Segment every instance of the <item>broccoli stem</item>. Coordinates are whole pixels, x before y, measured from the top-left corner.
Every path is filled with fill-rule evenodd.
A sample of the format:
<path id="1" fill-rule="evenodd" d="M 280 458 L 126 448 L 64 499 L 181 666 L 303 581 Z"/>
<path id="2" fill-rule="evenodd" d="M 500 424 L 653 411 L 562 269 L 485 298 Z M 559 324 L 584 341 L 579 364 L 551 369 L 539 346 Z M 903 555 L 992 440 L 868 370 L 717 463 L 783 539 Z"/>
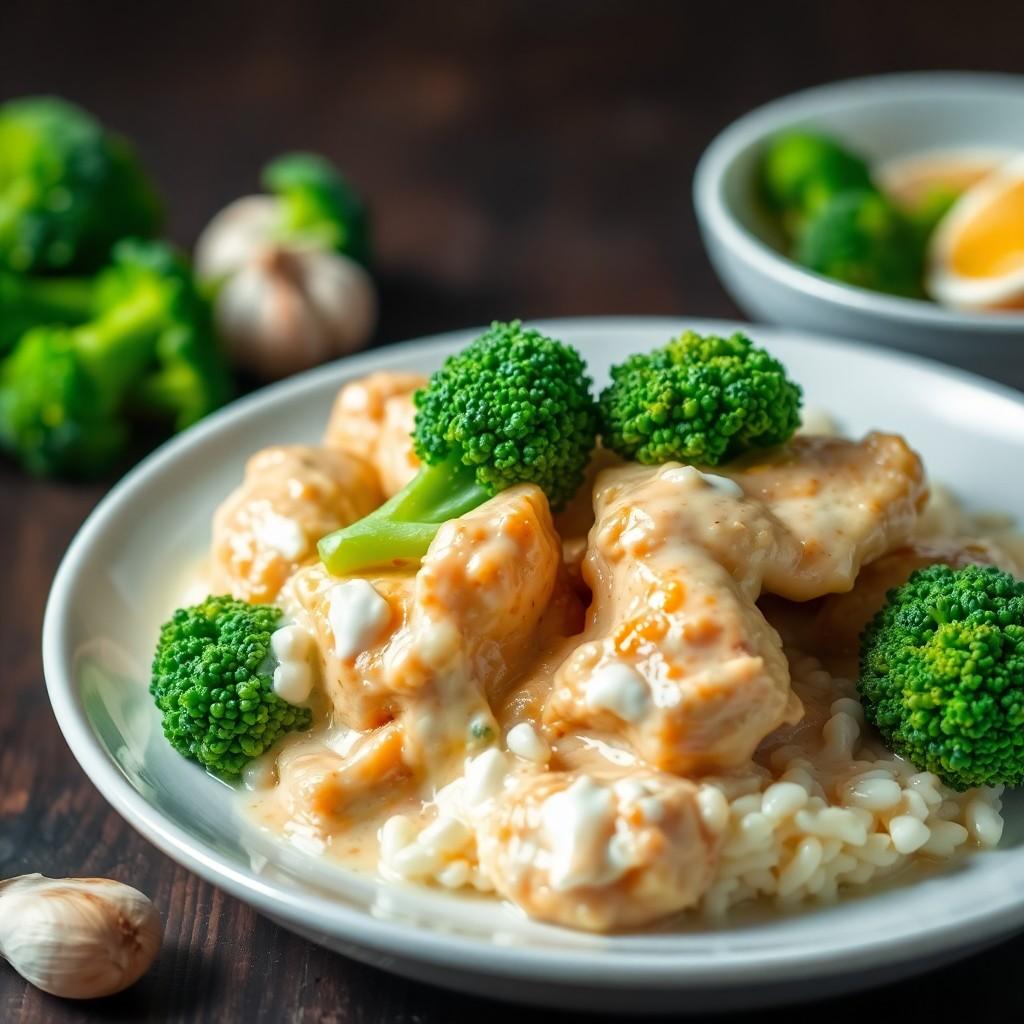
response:
<path id="1" fill-rule="evenodd" d="M 81 278 L 38 278 L 0 272 L 0 353 L 9 348 L 31 327 L 41 324 L 78 324 L 88 320 L 93 312 L 93 286 L 91 281 Z"/>
<path id="2" fill-rule="evenodd" d="M 466 466 L 455 458 L 432 465 L 424 466 L 407 486 L 368 516 L 321 539 L 318 546 L 321 559 L 332 575 L 346 575 L 364 569 L 416 560 L 423 557 L 442 523 L 465 514 L 487 501 L 492 494 L 477 482 L 474 468 Z"/>
<path id="3" fill-rule="evenodd" d="M 74 329 L 74 338 L 78 351 L 95 378 L 102 381 L 107 394 L 121 396 L 143 368 L 152 360 L 157 332 L 163 324 L 166 312 L 166 299 L 158 288 L 143 286 L 127 299 L 96 319 Z"/>
<path id="4" fill-rule="evenodd" d="M 89 279 L 76 277 L 27 277 L 6 273 L 0 275 L 0 308 L 4 308 L 7 302 L 34 314 L 37 321 L 68 322 L 82 322 L 90 317 L 93 306 L 93 284 Z"/>

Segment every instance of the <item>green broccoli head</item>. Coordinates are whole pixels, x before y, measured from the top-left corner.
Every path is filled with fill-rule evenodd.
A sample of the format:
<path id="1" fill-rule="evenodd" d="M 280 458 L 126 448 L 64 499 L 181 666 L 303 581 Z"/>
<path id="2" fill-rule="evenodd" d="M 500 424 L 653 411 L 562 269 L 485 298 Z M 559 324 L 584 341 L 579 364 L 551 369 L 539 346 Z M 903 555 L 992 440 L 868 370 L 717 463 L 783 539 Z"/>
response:
<path id="1" fill-rule="evenodd" d="M 365 265 L 370 261 L 369 225 L 367 211 L 360 197 L 328 160 L 313 153 L 290 153 L 277 158 L 265 167 L 262 174 L 263 185 L 280 199 L 282 206 L 282 233 L 286 238 L 308 237 Z"/>
<path id="2" fill-rule="evenodd" d="M 715 465 L 732 459 L 748 451 L 784 443 L 800 424 L 801 389 L 788 378 L 782 364 L 740 332 L 726 338 L 686 332 L 663 347 L 647 354 L 635 354 L 611 370 L 612 384 L 601 393 L 600 406 L 603 444 L 625 458 L 651 465 L 671 461 Z"/>
<path id="3" fill-rule="evenodd" d="M 108 133 L 84 111 L 60 100 L 41 97 L 12 101 L 0 107 L 0 265 L 19 272 L 92 271 L 104 264 L 115 241 L 124 236 L 150 237 L 157 230 L 161 217 L 156 192 L 126 141 Z"/>
<path id="4" fill-rule="evenodd" d="M 153 663 L 150 690 L 162 715 L 163 733 L 176 751 L 227 778 L 237 777 L 247 762 L 265 752 L 288 731 L 306 729 L 312 722 L 309 708 L 290 705 L 274 693 L 272 677 L 264 669 L 271 650 L 271 637 L 282 614 L 276 607 L 252 605 L 226 596 L 211 596 L 198 605 L 177 610 L 160 632 Z"/>
<path id="5" fill-rule="evenodd" d="M 448 359 L 415 396 L 416 411 L 414 442 L 417 455 L 429 466 L 454 460 L 473 470 L 477 482 L 491 495 L 520 482 L 534 483 L 545 491 L 553 507 L 561 507 L 578 489 L 595 442 L 596 415 L 585 364 L 575 349 L 515 322 L 495 324 L 469 347 Z"/>
<path id="6" fill-rule="evenodd" d="M 597 414 L 584 361 L 572 347 L 514 322 L 495 324 L 459 354 L 450 357 L 416 396 L 415 449 L 425 465 L 406 487 L 369 516 L 320 540 L 320 556 L 332 573 L 343 574 L 371 566 L 422 557 L 442 522 L 465 514 L 499 492 L 518 483 L 532 483 L 543 489 L 554 508 L 562 505 L 578 490 L 596 440 Z"/>
<path id="7" fill-rule="evenodd" d="M 762 190 L 770 206 L 783 216 L 784 224 L 791 232 L 804 219 L 815 213 L 837 194 L 853 189 L 860 190 L 873 188 L 868 164 L 828 136 L 808 131 L 792 131 L 775 136 L 769 143 L 760 163 Z"/>
<path id="8" fill-rule="evenodd" d="M 1024 782 L 1024 584 L 997 568 L 970 566 L 956 570 L 944 565 L 933 565 L 914 573 L 905 584 L 889 592 L 887 603 L 864 630 L 861 639 L 861 677 L 859 685 L 867 718 L 877 726 L 890 749 L 920 769 L 932 771 L 954 790 L 1001 784 L 1014 786 Z"/>
<path id="9" fill-rule="evenodd" d="M 813 271 L 852 285 L 901 296 L 921 297 L 924 272 L 924 234 L 910 218 L 878 192 L 862 190 L 838 194 L 806 222 L 797 240 L 795 254 L 797 261 Z"/>
<path id="10" fill-rule="evenodd" d="M 193 287 L 187 266 L 173 250 L 162 243 L 126 241 L 115 246 L 113 264 L 99 276 L 94 287 L 94 318 L 75 327 L 39 327 L 24 335 L 0 367 L 0 446 L 31 471 L 43 475 L 95 476 L 106 472 L 126 453 L 136 419 L 156 417 L 180 427 L 190 422 L 198 410 L 207 411 L 225 395 L 226 370 L 208 326 L 208 311 Z M 176 390 L 164 382 L 184 380 Z"/>

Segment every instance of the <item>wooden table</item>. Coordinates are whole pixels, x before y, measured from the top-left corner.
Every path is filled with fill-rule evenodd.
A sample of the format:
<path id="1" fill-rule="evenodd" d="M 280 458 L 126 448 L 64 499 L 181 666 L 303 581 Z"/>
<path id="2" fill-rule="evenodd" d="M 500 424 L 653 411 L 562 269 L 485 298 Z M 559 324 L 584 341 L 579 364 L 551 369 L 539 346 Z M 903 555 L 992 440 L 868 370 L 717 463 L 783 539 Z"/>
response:
<path id="1" fill-rule="evenodd" d="M 1020 0 L 985 4 L 985 17 L 940 2 L 777 5 L 771 4 L 589 2 L 580 5 L 535 3 L 275 4 L 260 0 L 231 10 L 213 5 L 189 21 L 142 5 L 36 3 L 5 5 L 0 21 L 0 97 L 45 90 L 77 99 L 136 140 L 168 196 L 172 237 L 187 244 L 218 207 L 252 188 L 262 160 L 291 147 L 317 148 L 340 162 L 369 197 L 375 210 L 383 307 L 380 343 L 499 318 L 622 313 L 736 315 L 704 258 L 691 210 L 690 182 L 697 155 L 717 129 L 756 103 L 810 84 L 863 73 L 939 66 L 1020 69 L 1019 33 L 1009 29 Z M 276 927 L 160 855 L 108 808 L 74 763 L 54 723 L 43 688 L 39 650 L 41 617 L 49 582 L 68 541 L 106 488 L 31 481 L 6 465 L 0 468 L 0 560 L 4 585 L 0 632 L 0 877 L 26 872 L 109 875 L 129 881 L 150 894 L 167 920 L 166 943 L 154 971 L 128 994 L 90 1006 L 66 1004 L 39 994 L 0 964 L 0 1022 L 132 1020 L 181 1021 L 410 1022 L 519 1021 L 523 1012 L 396 979 L 324 951 Z M 877 1012 L 987 1021 L 1023 1019 L 1024 995 L 1017 972 L 1024 941 L 1017 940 L 933 976 L 818 1007 L 831 1020 L 855 1020 Z M 792 1010 L 763 1014 L 767 1021 L 792 1020 Z"/>

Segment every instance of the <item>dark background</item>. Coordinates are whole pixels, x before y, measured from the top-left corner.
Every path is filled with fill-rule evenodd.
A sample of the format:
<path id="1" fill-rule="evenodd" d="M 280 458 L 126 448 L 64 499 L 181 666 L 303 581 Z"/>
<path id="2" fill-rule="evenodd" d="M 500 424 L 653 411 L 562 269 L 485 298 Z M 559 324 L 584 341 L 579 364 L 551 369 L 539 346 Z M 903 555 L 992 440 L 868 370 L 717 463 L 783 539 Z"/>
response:
<path id="1" fill-rule="evenodd" d="M 268 3 L 183 5 L 0 0 L 0 98 L 49 91 L 78 101 L 135 141 L 169 198 L 171 237 L 189 246 L 207 219 L 226 202 L 253 189 L 261 162 L 287 148 L 319 149 L 342 165 L 373 205 L 383 309 L 380 343 L 499 318 L 634 313 L 737 315 L 701 253 L 689 190 L 696 159 L 713 134 L 738 114 L 772 97 L 828 80 L 885 71 L 944 68 L 1023 70 L 1021 1 L 958 3 L 863 0 L 813 3 L 629 2 Z M 37 993 L 0 964 L 0 1021 L 158 1020 L 176 1021 L 403 1022 L 519 1021 L 524 1013 L 393 978 L 318 949 L 271 924 L 162 857 L 108 808 L 74 763 L 55 726 L 43 688 L 38 639 L 51 574 L 78 526 L 107 487 L 31 482 L 0 464 L 0 878 L 28 871 L 115 876 L 146 890 L 167 919 L 166 944 L 153 972 L 131 992 L 91 1005 L 65 1004 Z M 935 975 L 805 1010 L 762 1013 L 764 1020 L 881 1018 L 1011 1020 L 1024 1019 L 1019 940 Z"/>

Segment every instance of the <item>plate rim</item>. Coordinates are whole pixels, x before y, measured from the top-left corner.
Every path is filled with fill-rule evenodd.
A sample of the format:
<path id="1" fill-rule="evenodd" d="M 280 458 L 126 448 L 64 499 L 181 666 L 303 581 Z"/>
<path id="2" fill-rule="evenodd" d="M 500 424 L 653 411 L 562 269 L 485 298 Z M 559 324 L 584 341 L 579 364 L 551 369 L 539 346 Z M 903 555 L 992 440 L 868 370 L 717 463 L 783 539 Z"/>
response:
<path id="1" fill-rule="evenodd" d="M 774 956 L 764 951 L 734 951 L 728 959 L 698 959 L 685 952 L 610 948 L 614 935 L 604 945 L 575 949 L 492 944 L 396 919 L 380 918 L 340 901 L 322 901 L 310 890 L 287 888 L 234 865 L 183 831 L 134 788 L 90 728 L 75 682 L 69 630 L 78 569 L 109 518 L 114 518 L 135 493 L 177 456 L 228 427 L 268 400 L 285 401 L 332 381 L 338 385 L 359 373 L 400 363 L 411 350 L 446 349 L 476 335 L 482 328 L 468 328 L 424 337 L 363 352 L 266 387 L 236 401 L 160 447 L 125 475 L 98 503 L 74 536 L 54 577 L 44 615 L 42 640 L 44 673 L 48 695 L 61 732 L 83 772 L 131 827 L 173 860 L 242 901 L 286 925 L 293 918 L 304 927 L 372 951 L 463 972 L 533 980 L 549 984 L 612 988 L 650 986 L 660 991 L 710 990 L 728 983 L 777 983 L 846 974 L 878 964 L 909 961 L 1004 934 L 1024 926 L 1024 892 L 995 909 L 935 924 L 915 937 L 912 950 L 904 933 L 883 934 L 854 946 L 832 945 Z M 816 333 L 738 321 L 679 316 L 602 316 L 530 320 L 529 324 L 554 333 L 598 328 L 663 328 L 667 335 L 686 327 L 707 331 L 748 330 L 770 345 L 773 337 L 818 344 L 830 354 L 865 353 L 891 367 L 911 367 L 1009 400 L 1024 413 L 1024 394 L 984 377 L 922 357 Z M 601 971 L 594 970 L 598 948 Z"/>

